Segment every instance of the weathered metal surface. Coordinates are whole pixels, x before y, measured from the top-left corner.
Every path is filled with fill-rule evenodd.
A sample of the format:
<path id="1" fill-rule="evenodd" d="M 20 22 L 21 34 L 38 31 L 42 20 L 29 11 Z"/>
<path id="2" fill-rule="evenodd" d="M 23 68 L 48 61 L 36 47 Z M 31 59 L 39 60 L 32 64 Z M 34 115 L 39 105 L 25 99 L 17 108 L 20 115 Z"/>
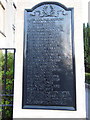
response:
<path id="1" fill-rule="evenodd" d="M 36 6 L 31 10 L 25 10 L 25 29 L 24 50 L 24 68 L 23 72 L 24 76 L 23 75 L 24 82 L 23 89 L 23 108 L 35 108 L 56 109 L 60 109 L 75 110 L 75 73 L 74 58 L 73 37 L 73 9 L 68 9 L 60 4 L 59 3 L 47 2 L 40 4 Z"/>

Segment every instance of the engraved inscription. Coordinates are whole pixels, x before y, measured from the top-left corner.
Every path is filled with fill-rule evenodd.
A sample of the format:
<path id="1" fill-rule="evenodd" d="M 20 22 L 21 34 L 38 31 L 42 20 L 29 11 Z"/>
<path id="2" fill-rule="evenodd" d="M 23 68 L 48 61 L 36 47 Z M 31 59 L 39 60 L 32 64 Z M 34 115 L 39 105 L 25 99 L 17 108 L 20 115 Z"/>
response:
<path id="1" fill-rule="evenodd" d="M 25 78 L 26 84 L 25 88 L 26 94 L 25 102 L 27 105 L 38 106 L 65 106 L 70 107 L 68 106 L 73 106 L 74 94 L 73 96 L 74 84 L 73 70 L 72 51 L 72 41 L 71 36 L 72 38 L 71 27 L 71 12 L 69 9 L 68 11 L 57 5 L 53 4 L 46 4 L 38 7 L 31 12 L 27 12 L 27 16 L 26 23 L 27 23 L 26 28 L 27 36 L 26 34 L 27 39 L 25 45 L 26 52 L 25 59 L 25 68 L 26 66 L 25 73 L 26 77 Z"/>

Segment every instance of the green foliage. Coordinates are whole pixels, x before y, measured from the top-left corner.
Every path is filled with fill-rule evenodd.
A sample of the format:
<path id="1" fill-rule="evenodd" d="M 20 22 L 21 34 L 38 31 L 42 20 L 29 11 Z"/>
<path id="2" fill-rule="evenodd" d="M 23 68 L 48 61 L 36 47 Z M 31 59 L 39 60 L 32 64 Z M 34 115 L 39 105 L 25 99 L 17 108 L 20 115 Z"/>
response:
<path id="1" fill-rule="evenodd" d="M 13 80 L 14 82 L 13 74 L 14 70 L 13 72 L 13 63 L 14 57 L 13 53 L 8 52 L 7 57 L 7 70 L 5 74 L 5 54 L 0 50 L 0 94 L 7 94 L 5 95 L 13 94 Z M 2 116 L 2 120 L 7 119 L 11 119 L 12 115 L 12 111 L 13 113 L 12 109 L 14 108 L 7 106 L 6 106 L 1 109 L 0 107 L 0 113 L 1 111 L 3 115 L 4 112 L 4 116 Z M 8 97 L 3 96 L 0 102 L 1 105 L 7 105 L 12 104 L 13 100 L 13 96 L 6 96 Z M 5 83 L 5 76 L 6 74 L 6 86 Z M 4 92 L 4 89 L 6 89 L 6 92 Z"/>
<path id="2" fill-rule="evenodd" d="M 85 70 L 88 74 L 90 71 L 90 27 L 88 23 L 86 27 L 84 23 L 83 25 L 83 29 L 84 43 L 84 54 L 85 66 Z"/>
<path id="3" fill-rule="evenodd" d="M 86 83 L 90 84 L 90 73 L 85 73 L 85 77 Z"/>

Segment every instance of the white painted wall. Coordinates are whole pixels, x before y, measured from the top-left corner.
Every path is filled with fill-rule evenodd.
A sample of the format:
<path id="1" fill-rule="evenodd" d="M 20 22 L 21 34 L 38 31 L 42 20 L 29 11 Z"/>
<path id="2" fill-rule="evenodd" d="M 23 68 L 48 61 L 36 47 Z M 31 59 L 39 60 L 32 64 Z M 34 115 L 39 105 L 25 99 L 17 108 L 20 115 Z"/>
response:
<path id="1" fill-rule="evenodd" d="M 14 103 L 13 114 L 13 118 L 84 118 L 86 117 L 85 102 L 85 87 L 84 70 L 84 63 L 83 40 L 83 36 L 82 11 L 82 5 L 81 0 L 53 0 L 55 1 L 60 3 L 66 6 L 67 7 L 73 7 L 74 9 L 74 32 L 75 50 L 76 70 L 76 96 L 77 94 L 76 100 L 77 106 L 77 110 L 75 111 L 50 110 L 42 110 L 22 109 L 22 83 L 23 77 L 22 79 L 23 65 L 23 51 L 24 29 L 24 9 L 30 9 L 37 4 L 41 2 L 44 2 L 44 0 L 18 0 L 17 7 L 17 13 L 16 30 L 16 56 L 15 61 L 16 59 L 15 66 L 15 73 L 14 90 Z M 52 0 L 48 0 L 51 1 L 53 1 Z"/>
<path id="2" fill-rule="evenodd" d="M 88 22 L 90 26 L 90 0 L 88 3 Z"/>
<path id="3" fill-rule="evenodd" d="M 13 5 L 13 0 L 6 0 L 8 1 L 4 0 L 0 0 L 2 5 L 4 6 L 5 10 L 4 25 L 4 33 L 3 31 L 4 35 L 0 33 L 0 48 L 14 48 L 15 46 L 15 36 L 13 28 L 13 25 L 15 25 L 15 16 L 16 10 Z"/>

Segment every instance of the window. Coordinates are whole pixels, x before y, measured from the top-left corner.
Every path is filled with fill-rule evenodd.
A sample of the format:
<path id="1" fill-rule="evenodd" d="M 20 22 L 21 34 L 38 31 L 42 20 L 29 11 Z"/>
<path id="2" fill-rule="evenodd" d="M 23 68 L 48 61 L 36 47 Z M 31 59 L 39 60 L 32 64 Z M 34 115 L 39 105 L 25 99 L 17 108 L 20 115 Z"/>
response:
<path id="1" fill-rule="evenodd" d="M 5 23 L 5 9 L 1 2 L 0 3 L 0 33 L 4 34 L 4 29 L 5 25 L 4 27 Z"/>

